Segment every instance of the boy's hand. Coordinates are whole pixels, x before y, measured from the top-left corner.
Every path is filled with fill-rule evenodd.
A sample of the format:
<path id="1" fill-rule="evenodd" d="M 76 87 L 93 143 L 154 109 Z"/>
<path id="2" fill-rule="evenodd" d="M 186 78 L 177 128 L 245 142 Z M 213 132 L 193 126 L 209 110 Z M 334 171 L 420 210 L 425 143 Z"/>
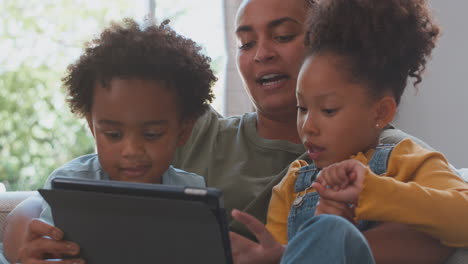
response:
<path id="1" fill-rule="evenodd" d="M 279 263 L 284 251 L 284 247 L 275 240 L 272 235 L 260 221 L 248 214 L 234 209 L 232 212 L 232 217 L 237 221 L 245 225 L 256 237 L 259 243 L 254 242 L 244 237 L 233 232 L 230 232 L 230 238 L 234 264 L 275 264 Z"/>
<path id="2" fill-rule="evenodd" d="M 79 246 L 75 243 L 61 240 L 63 239 L 63 232 L 58 228 L 50 225 L 38 219 L 34 219 L 28 224 L 27 231 L 26 240 L 19 251 L 18 261 L 24 264 L 33 263 L 75 264 L 81 264 L 86 263 L 81 259 L 76 259 L 56 260 L 62 258 L 65 256 L 76 256 L 79 252 Z M 46 261 L 49 259 L 55 259 L 50 261 Z"/>
<path id="3" fill-rule="evenodd" d="M 322 197 L 320 197 L 316 207 L 315 214 L 313 215 L 330 214 L 340 216 L 346 219 L 352 223 L 352 224 L 356 224 L 354 220 L 354 208 L 350 207 L 349 204 L 326 199 Z"/>
<path id="4" fill-rule="evenodd" d="M 350 159 L 337 163 L 333 164 L 323 169 L 322 170 L 315 181 L 312 185 L 320 195 L 322 198 L 350 204 L 356 204 L 363 187 L 363 183 L 366 172 L 366 167 L 360 162 L 354 159 Z"/>

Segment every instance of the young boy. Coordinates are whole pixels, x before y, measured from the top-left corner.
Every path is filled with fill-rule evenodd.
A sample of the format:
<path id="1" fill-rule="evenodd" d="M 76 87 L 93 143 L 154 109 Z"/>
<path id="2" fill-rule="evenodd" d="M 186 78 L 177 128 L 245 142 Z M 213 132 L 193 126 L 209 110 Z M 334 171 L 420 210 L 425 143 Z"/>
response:
<path id="1" fill-rule="evenodd" d="M 50 188 L 51 179 L 56 176 L 162 184 L 181 185 L 200 187 L 205 186 L 204 179 L 198 175 L 173 168 L 171 164 L 176 147 L 183 145 L 189 136 L 193 125 L 197 118 L 204 113 L 213 98 L 210 86 L 217 80 L 209 66 L 210 59 L 200 53 L 201 48 L 194 42 L 177 34 L 164 21 L 160 26 L 150 25 L 144 27 L 128 19 L 121 24 L 113 24 L 102 32 L 99 38 L 92 40 L 79 60 L 68 67 L 68 74 L 63 80 L 68 93 L 68 101 L 73 113 L 85 118 L 96 142 L 97 154 L 86 155 L 71 161 L 53 172 L 46 183 L 46 188 Z M 28 241 L 21 251 L 18 261 L 26 263 L 31 261 L 76 256 L 80 247 L 74 243 L 62 241 L 63 231 L 39 221 L 33 220 L 29 226 Z M 45 204 L 40 218 L 53 225 L 50 208 Z M 53 228 L 53 238 L 42 237 L 39 231 L 45 228 Z M 81 259 L 64 259 L 61 263 L 84 263 Z"/>

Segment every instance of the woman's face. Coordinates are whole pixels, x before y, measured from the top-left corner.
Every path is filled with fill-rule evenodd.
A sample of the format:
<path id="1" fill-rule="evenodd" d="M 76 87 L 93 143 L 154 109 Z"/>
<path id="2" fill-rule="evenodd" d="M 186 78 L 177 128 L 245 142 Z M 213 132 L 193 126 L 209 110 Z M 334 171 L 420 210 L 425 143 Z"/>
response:
<path id="1" fill-rule="evenodd" d="M 236 32 L 238 49 L 237 56 L 237 65 L 245 86 L 258 112 L 265 113 L 296 112 L 296 101 L 295 92 L 298 73 L 304 57 L 304 36 L 303 25 L 306 15 L 306 9 L 303 0 L 245 0 L 238 11 L 236 21 Z"/>

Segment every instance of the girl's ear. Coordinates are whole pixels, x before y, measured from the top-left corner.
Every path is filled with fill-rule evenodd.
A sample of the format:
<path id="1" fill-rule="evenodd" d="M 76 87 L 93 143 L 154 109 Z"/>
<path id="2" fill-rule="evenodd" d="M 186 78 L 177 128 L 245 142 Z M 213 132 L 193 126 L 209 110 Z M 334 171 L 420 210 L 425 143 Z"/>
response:
<path id="1" fill-rule="evenodd" d="M 194 125 L 195 125 L 196 120 L 188 119 L 190 120 L 182 120 L 181 123 L 181 129 L 179 133 L 177 145 L 178 145 L 178 147 L 182 146 L 186 143 L 190 136 Z"/>
<path id="2" fill-rule="evenodd" d="M 392 121 L 396 113 L 397 105 L 395 100 L 393 96 L 385 96 L 379 100 L 376 105 L 376 127 L 378 128 L 382 128 Z"/>
<path id="3" fill-rule="evenodd" d="M 93 124 L 93 122 L 92 118 L 91 113 L 87 113 L 85 116 L 88 126 L 88 127 L 90 130 L 93 136 L 94 138 L 95 136 Z"/>

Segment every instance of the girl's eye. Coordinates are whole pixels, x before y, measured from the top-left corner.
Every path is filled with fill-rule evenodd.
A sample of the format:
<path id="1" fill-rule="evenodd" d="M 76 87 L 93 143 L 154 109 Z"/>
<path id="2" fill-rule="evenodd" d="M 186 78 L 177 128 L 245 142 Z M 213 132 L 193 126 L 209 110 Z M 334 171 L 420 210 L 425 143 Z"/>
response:
<path id="1" fill-rule="evenodd" d="M 276 40 L 280 42 L 288 42 L 294 39 L 296 35 L 281 35 L 283 36 L 279 36 L 275 37 Z"/>
<path id="2" fill-rule="evenodd" d="M 118 131 L 108 131 L 103 134 L 107 135 L 105 136 L 112 139 L 118 139 L 122 137 L 122 133 Z"/>
<path id="3" fill-rule="evenodd" d="M 160 133 L 146 132 L 148 133 L 144 133 L 144 137 L 149 140 L 154 140 L 159 138 L 164 134 Z"/>
<path id="4" fill-rule="evenodd" d="M 252 48 L 254 44 L 253 40 L 252 42 L 248 42 L 244 44 L 242 44 L 242 45 L 238 47 L 238 49 L 243 50 L 247 50 L 251 48 L 251 46 Z"/>
<path id="5" fill-rule="evenodd" d="M 298 111 L 303 112 L 307 112 L 307 108 L 303 107 L 298 105 L 297 107 Z"/>
<path id="6" fill-rule="evenodd" d="M 336 113 L 338 109 L 322 109 L 322 113 L 323 113 L 327 116 L 333 116 L 335 113 L 336 115 Z"/>

